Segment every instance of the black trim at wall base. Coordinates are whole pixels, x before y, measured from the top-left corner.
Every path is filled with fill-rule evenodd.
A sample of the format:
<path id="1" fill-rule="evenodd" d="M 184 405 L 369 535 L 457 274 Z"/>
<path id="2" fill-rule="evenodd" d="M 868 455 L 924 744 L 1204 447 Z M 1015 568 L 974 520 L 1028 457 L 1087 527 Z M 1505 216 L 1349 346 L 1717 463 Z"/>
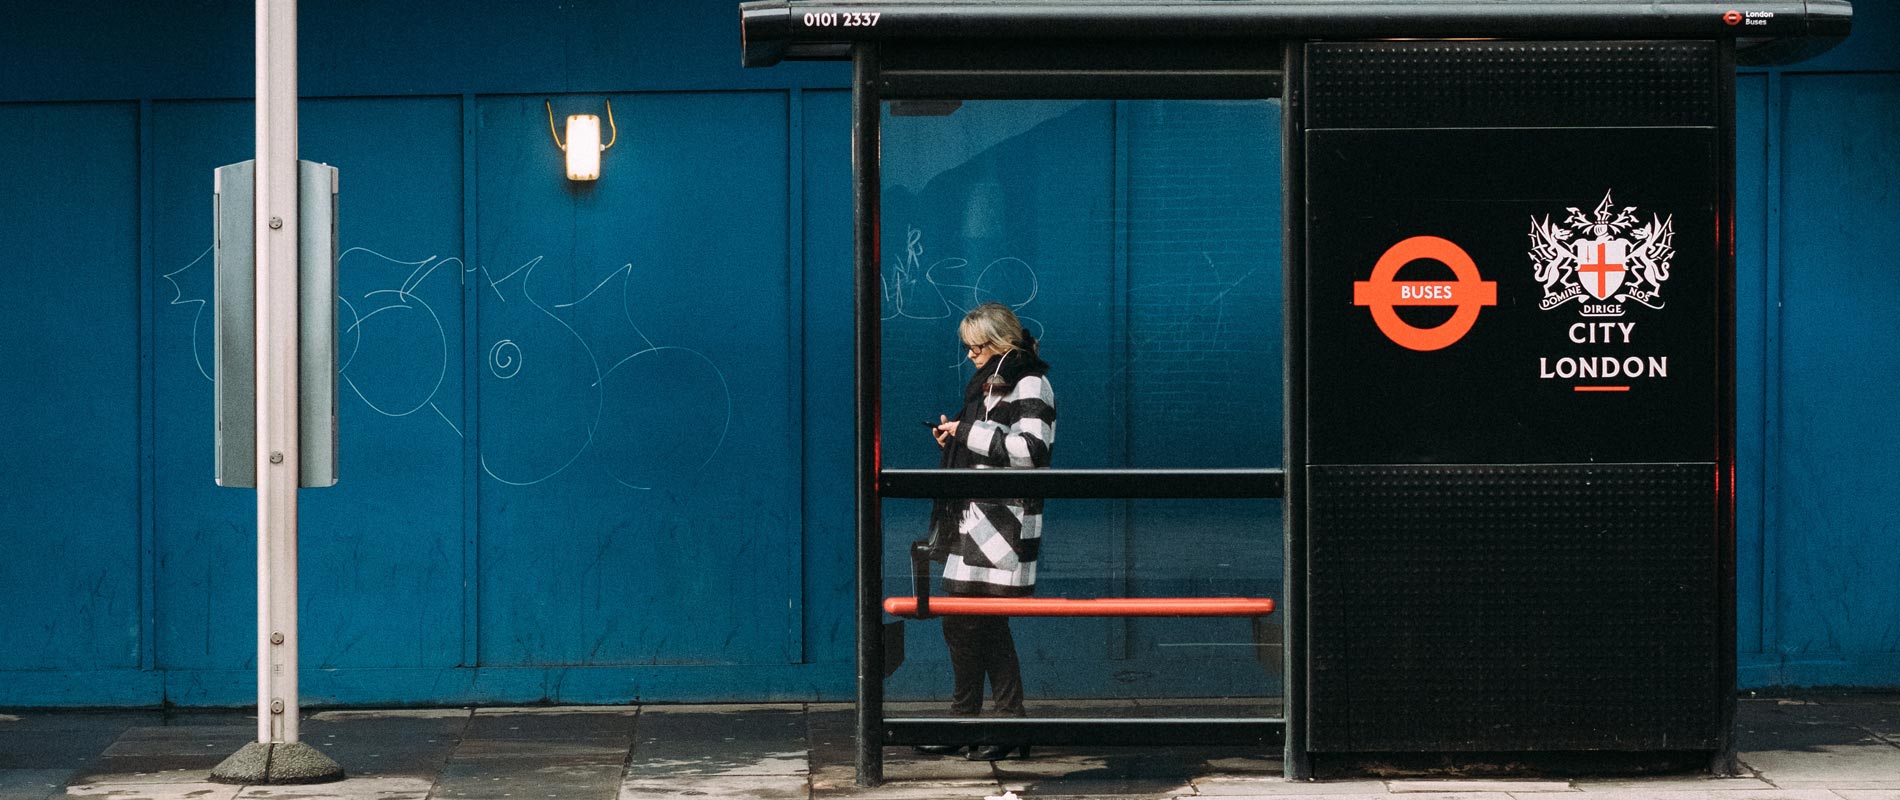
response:
<path id="1" fill-rule="evenodd" d="M 1284 720 L 1261 718 L 1033 718 L 971 717 L 967 718 L 894 718 L 884 720 L 885 743 L 895 745 L 953 742 L 973 744 L 1075 746 L 1169 746 L 1182 745 L 1278 748 L 1283 742 Z"/>
<path id="2" fill-rule="evenodd" d="M 1592 751 L 1490 752 L 1445 754 L 1433 753 L 1312 753 L 1312 778 L 1324 780 L 1351 777 L 1425 777 L 1436 778 L 1630 776 L 1697 772 L 1707 768 L 1712 752 L 1704 750 L 1629 752 Z"/>

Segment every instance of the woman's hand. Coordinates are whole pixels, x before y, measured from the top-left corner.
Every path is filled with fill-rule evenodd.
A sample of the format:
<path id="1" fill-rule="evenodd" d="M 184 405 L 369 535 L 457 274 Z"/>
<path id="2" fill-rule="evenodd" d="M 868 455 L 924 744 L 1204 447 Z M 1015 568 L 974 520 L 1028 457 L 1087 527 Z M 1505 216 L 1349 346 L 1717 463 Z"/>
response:
<path id="1" fill-rule="evenodd" d="M 946 416 L 940 414 L 940 424 L 931 432 L 940 448 L 946 446 L 948 441 L 957 434 L 959 422 L 948 420 Z"/>

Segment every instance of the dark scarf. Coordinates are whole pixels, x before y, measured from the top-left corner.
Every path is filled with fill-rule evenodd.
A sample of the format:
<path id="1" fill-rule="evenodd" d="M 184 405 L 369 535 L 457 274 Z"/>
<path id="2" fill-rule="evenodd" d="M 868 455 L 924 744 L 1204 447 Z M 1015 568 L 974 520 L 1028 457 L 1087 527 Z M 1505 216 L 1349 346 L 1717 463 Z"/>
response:
<path id="1" fill-rule="evenodd" d="M 983 367 L 976 370 L 963 389 L 963 405 L 953 420 L 968 423 L 982 418 L 984 410 L 983 404 L 987 393 L 1008 394 L 1025 375 L 1046 375 L 1050 366 L 1035 354 L 1036 340 L 1026 332 L 1018 348 L 993 358 Z M 957 531 L 962 500 L 938 499 L 933 502 L 928 534 L 934 558 L 939 561 L 946 558 Z M 945 469 L 974 467 L 976 460 L 966 447 L 958 445 L 968 434 L 967 424 L 959 427 L 959 436 L 944 447 L 941 453 L 939 467 Z M 1003 383 L 992 387 L 989 382 L 992 375 L 1000 375 Z"/>

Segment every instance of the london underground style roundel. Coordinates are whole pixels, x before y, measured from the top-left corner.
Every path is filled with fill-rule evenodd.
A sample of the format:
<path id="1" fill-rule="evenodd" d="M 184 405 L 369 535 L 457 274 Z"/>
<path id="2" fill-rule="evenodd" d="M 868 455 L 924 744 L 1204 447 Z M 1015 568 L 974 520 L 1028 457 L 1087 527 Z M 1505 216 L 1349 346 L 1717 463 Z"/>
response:
<path id="1" fill-rule="evenodd" d="M 1386 250 L 1374 266 L 1369 280 L 1353 282 L 1353 304 L 1368 307 L 1379 330 L 1395 343 L 1414 351 L 1436 351 L 1456 343 L 1470 331 L 1483 307 L 1497 305 L 1497 284 L 1493 281 L 1483 280 L 1472 258 L 1455 243 L 1437 236 L 1414 236 L 1401 241 Z M 1454 276 L 1452 281 L 1395 281 L 1399 269 L 1416 260 L 1436 261 L 1450 268 Z M 1437 326 L 1421 328 L 1409 324 L 1395 311 L 1398 306 L 1450 306 L 1455 309 L 1450 318 Z"/>

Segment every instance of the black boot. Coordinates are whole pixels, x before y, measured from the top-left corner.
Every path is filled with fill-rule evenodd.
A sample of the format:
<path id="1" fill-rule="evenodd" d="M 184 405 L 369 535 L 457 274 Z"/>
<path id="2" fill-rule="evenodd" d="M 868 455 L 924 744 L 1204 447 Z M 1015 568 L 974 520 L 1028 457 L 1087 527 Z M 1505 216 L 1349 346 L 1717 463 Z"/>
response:
<path id="1" fill-rule="evenodd" d="M 994 761 L 1007 758 L 1013 753 L 1019 752 L 1021 757 L 1026 758 L 1030 755 L 1030 745 L 992 745 L 972 748 L 967 758 L 971 760 Z"/>
<path id="2" fill-rule="evenodd" d="M 925 755 L 936 755 L 940 756 L 957 754 L 965 750 L 967 746 L 961 745 L 918 745 L 913 748 L 917 753 Z"/>

